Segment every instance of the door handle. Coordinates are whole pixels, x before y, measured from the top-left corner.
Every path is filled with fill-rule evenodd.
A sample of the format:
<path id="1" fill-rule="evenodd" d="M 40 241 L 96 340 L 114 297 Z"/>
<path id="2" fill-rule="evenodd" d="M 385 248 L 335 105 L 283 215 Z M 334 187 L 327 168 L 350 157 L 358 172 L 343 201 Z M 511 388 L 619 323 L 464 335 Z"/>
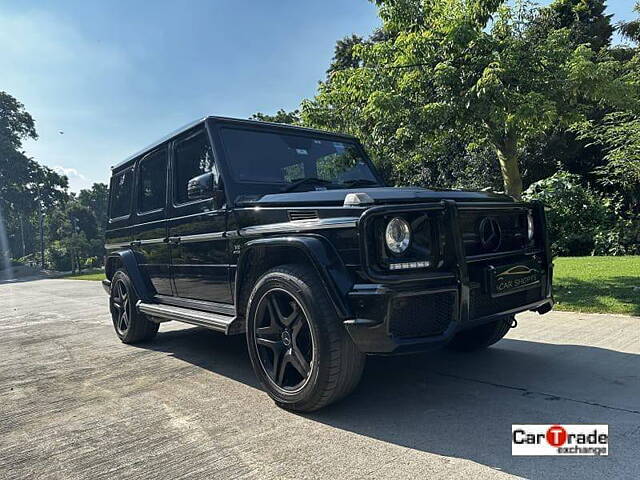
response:
<path id="1" fill-rule="evenodd" d="M 167 237 L 165 240 L 165 242 L 172 244 L 179 244 L 180 242 L 180 237 Z"/>
<path id="2" fill-rule="evenodd" d="M 141 241 L 139 240 L 133 240 L 135 241 L 131 241 L 130 244 L 131 247 L 137 247 L 141 246 Z"/>

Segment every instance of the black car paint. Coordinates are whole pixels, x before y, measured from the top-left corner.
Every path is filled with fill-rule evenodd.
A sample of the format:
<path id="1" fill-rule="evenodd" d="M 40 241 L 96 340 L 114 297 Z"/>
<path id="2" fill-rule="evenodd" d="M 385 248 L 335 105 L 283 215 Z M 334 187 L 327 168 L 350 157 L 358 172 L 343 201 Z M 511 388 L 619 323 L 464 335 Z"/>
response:
<path id="1" fill-rule="evenodd" d="M 484 192 L 451 191 L 414 188 L 364 187 L 246 195 L 242 185 L 232 181 L 220 141 L 219 128 L 228 124 L 271 131 L 294 130 L 303 134 L 308 132 L 331 139 L 354 138 L 295 127 L 215 117 L 208 117 L 169 137 L 113 168 L 114 174 L 136 165 L 146 153 L 159 147 L 171 149 L 174 139 L 206 128 L 226 197 L 218 206 L 213 199 L 200 200 L 179 206 L 172 203 L 173 156 L 170 152 L 166 208 L 150 216 L 136 213 L 135 202 L 138 197 L 137 168 L 130 216 L 109 220 L 106 237 L 108 256 L 107 277 L 115 271 L 114 259 L 121 258 L 141 299 L 148 301 L 173 299 L 184 301 L 194 300 L 193 308 L 203 308 L 204 302 L 233 305 L 237 303 L 252 252 L 271 248 L 292 249 L 302 254 L 316 270 L 341 319 L 357 345 L 364 351 L 382 353 L 421 349 L 443 344 L 462 328 L 490 320 L 497 315 L 470 319 L 470 294 L 478 268 L 470 274 L 470 261 L 516 262 L 523 258 L 535 258 L 545 271 L 545 285 L 540 300 L 500 312 L 502 314 L 531 309 L 547 310 L 552 305 L 551 286 L 552 267 L 542 206 L 517 204 L 508 196 Z M 436 268 L 421 272 L 385 273 L 372 267 L 369 218 L 409 211 L 432 212 L 441 229 L 442 259 Z M 467 257 L 460 233 L 460 211 L 466 208 L 500 209 L 529 208 L 534 210 L 537 231 L 536 250 L 501 253 L 474 260 Z M 441 335 L 409 339 L 393 338 L 389 330 L 389 319 L 392 300 L 422 293 L 431 295 L 454 290 L 456 298 L 456 318 Z M 343 206 L 345 195 L 352 192 L 364 192 L 372 199 L 372 205 Z M 316 221 L 290 221 L 289 212 L 296 209 L 311 211 L 318 217 Z"/>

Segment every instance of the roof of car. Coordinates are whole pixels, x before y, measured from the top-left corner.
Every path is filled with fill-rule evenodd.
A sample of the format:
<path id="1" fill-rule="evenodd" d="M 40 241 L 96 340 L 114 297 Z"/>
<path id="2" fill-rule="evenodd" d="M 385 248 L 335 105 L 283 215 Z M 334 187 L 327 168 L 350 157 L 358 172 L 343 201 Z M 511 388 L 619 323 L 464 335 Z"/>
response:
<path id="1" fill-rule="evenodd" d="M 261 121 L 218 116 L 206 116 L 189 123 L 163 137 L 128 157 L 111 168 L 114 170 L 121 168 L 131 162 L 135 159 L 152 150 L 163 143 L 173 138 L 207 120 L 212 120 L 249 126 L 268 126 L 291 129 L 311 133 L 319 133 L 324 135 L 328 135 L 353 139 L 355 137 L 351 135 L 326 131 L 288 124 Z"/>

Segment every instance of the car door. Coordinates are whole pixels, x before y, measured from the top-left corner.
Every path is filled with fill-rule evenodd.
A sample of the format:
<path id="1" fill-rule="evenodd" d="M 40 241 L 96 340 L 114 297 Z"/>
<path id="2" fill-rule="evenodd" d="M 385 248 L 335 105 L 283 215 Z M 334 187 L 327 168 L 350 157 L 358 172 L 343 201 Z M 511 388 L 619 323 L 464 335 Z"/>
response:
<path id="1" fill-rule="evenodd" d="M 157 294 L 164 295 L 173 295 L 173 290 L 170 266 L 170 248 L 167 242 L 167 226 L 166 222 L 167 200 L 168 154 L 168 146 L 165 144 L 147 154 L 138 161 L 136 180 L 136 224 L 133 231 L 132 247 L 137 254 L 139 266 L 143 274 L 149 279 Z"/>
<path id="2" fill-rule="evenodd" d="M 189 200 L 187 186 L 190 179 L 212 171 L 217 180 L 218 174 L 207 132 L 202 128 L 184 135 L 173 142 L 171 160 L 171 193 L 172 197 L 171 216 L 168 221 L 168 235 L 171 251 L 173 281 L 177 296 L 186 299 L 200 300 L 221 303 L 232 303 L 231 291 L 229 283 L 228 242 L 225 234 L 227 218 L 226 206 L 216 206 L 212 198 Z"/>

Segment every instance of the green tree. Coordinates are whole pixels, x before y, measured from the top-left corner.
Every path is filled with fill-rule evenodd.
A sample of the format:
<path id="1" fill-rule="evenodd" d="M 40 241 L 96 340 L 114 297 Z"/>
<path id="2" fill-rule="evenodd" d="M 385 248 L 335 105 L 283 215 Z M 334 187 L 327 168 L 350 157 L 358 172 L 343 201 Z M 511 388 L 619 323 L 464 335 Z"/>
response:
<path id="1" fill-rule="evenodd" d="M 467 153 L 489 146 L 495 153 L 502 177 L 505 191 L 516 198 L 520 197 L 523 186 L 520 164 L 524 148 L 555 129 L 564 128 L 585 118 L 584 104 L 637 106 L 635 86 L 625 75 L 624 65 L 602 52 L 596 52 L 588 45 L 575 45 L 571 39 L 574 32 L 571 27 L 541 30 L 539 24 L 554 13 L 522 2 L 513 7 L 500 0 L 377 0 L 387 40 L 354 46 L 353 52 L 360 60 L 360 66 L 335 72 L 330 81 L 321 83 L 316 98 L 303 102 L 302 119 L 308 125 L 346 131 L 362 137 L 373 150 L 374 156 L 393 175 L 421 164 L 447 149 L 452 137 L 465 138 Z"/>
<path id="2" fill-rule="evenodd" d="M 627 38 L 633 42 L 640 43 L 640 18 L 636 18 L 636 19 L 625 22 L 621 22 L 619 25 L 620 32 Z M 640 16 L 640 2 L 636 2 L 634 7 L 634 11 Z"/>
<path id="3" fill-rule="evenodd" d="M 280 109 L 274 115 L 266 114 L 259 112 L 254 114 L 249 118 L 252 120 L 256 120 L 260 121 L 277 123 L 290 124 L 300 124 L 300 114 L 299 110 L 287 111 Z"/>
<path id="4" fill-rule="evenodd" d="M 101 238 L 103 237 L 108 215 L 108 186 L 103 183 L 94 183 L 90 189 L 84 189 L 80 191 L 77 197 L 77 201 L 80 205 L 88 208 L 93 214 L 95 220 L 97 232 L 97 236 Z"/>
<path id="5" fill-rule="evenodd" d="M 15 256 L 30 252 L 35 248 L 40 208 L 50 211 L 66 201 L 68 182 L 66 178 L 26 156 L 21 143 L 28 138 L 37 139 L 34 120 L 21 103 L 6 92 L 0 92 L 0 212 L 4 218 L 11 254 Z"/>
<path id="6" fill-rule="evenodd" d="M 597 51 L 610 45 L 614 28 L 611 22 L 612 14 L 606 15 L 606 0 L 554 0 L 549 6 L 549 24 L 554 28 L 565 28 L 569 30 L 571 40 L 573 45 L 588 44 L 593 50 Z"/>

